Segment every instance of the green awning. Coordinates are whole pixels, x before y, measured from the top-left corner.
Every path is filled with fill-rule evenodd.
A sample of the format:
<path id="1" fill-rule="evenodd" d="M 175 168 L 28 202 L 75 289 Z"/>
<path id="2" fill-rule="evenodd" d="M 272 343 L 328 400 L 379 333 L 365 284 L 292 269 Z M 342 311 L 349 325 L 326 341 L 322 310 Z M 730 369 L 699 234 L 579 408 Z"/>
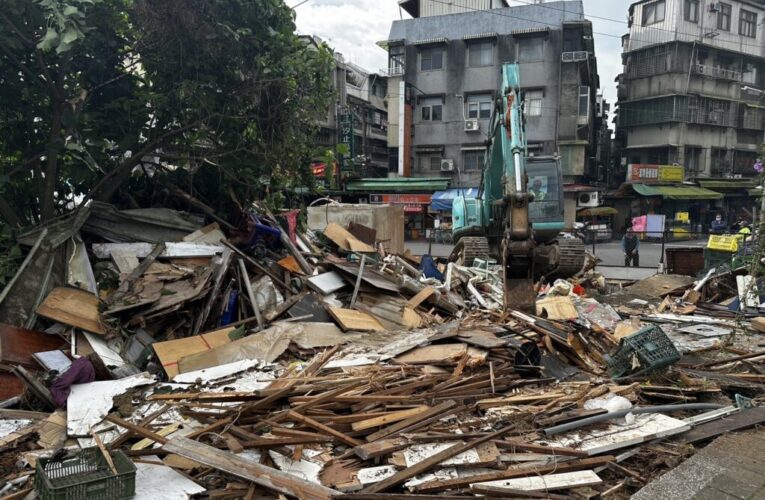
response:
<path id="1" fill-rule="evenodd" d="M 753 188 L 747 190 L 747 194 L 750 196 L 757 197 L 761 197 L 763 192 L 764 191 L 760 188 Z"/>
<path id="2" fill-rule="evenodd" d="M 366 178 L 350 180 L 346 184 L 346 191 L 362 192 L 395 193 L 405 192 L 410 193 L 429 193 L 448 189 L 449 178 L 434 177 L 428 178 L 409 178 L 399 177 L 397 178 Z"/>
<path id="3" fill-rule="evenodd" d="M 608 216 L 614 215 L 620 213 L 616 208 L 610 207 L 600 206 L 602 207 L 584 208 L 577 211 L 577 216 L 585 217 Z"/>
<path id="4" fill-rule="evenodd" d="M 711 189 L 749 189 L 756 186 L 754 179 L 745 179 L 696 179 L 696 181 L 702 188 Z"/>
<path id="5" fill-rule="evenodd" d="M 660 196 L 665 199 L 678 200 L 692 200 L 696 199 L 703 200 L 709 200 L 720 199 L 725 196 L 721 193 L 700 187 L 694 186 L 677 185 L 673 186 L 658 186 L 642 184 L 631 184 L 634 191 L 643 196 Z"/>

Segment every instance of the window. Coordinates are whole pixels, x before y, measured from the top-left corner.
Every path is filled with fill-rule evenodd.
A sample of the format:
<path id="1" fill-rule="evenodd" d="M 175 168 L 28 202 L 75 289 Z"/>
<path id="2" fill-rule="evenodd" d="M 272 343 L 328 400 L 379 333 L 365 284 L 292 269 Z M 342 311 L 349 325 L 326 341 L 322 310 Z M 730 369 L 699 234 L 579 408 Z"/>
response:
<path id="1" fill-rule="evenodd" d="M 442 47 L 431 47 L 420 50 L 421 62 L 421 71 L 439 70 L 443 68 L 443 55 L 444 51 Z"/>
<path id="2" fill-rule="evenodd" d="M 689 22 L 698 23 L 699 5 L 699 0 L 685 0 L 684 5 L 684 19 Z"/>
<path id="3" fill-rule="evenodd" d="M 481 95 L 469 95 L 467 99 L 467 118 L 478 118 L 485 119 L 491 117 L 492 105 L 492 101 L 491 96 L 487 94 Z"/>
<path id="4" fill-rule="evenodd" d="M 542 108 L 543 90 L 528 90 L 524 92 L 523 99 L 524 114 L 528 117 L 537 116 L 542 116 Z"/>
<path id="5" fill-rule="evenodd" d="M 483 169 L 484 163 L 485 151 L 481 150 L 472 150 L 468 151 L 463 151 L 463 171 L 475 171 Z"/>
<path id="6" fill-rule="evenodd" d="M 739 34 L 748 37 L 752 38 L 756 38 L 757 14 L 743 9 L 740 10 L 739 27 Z"/>
<path id="7" fill-rule="evenodd" d="M 752 84 L 756 84 L 757 80 L 757 66 L 753 63 L 747 63 L 749 62 L 743 64 L 742 81 L 743 83 Z"/>
<path id="8" fill-rule="evenodd" d="M 401 74 L 404 72 L 405 54 L 405 47 L 402 45 L 397 45 L 389 47 L 389 72 L 392 74 Z"/>
<path id="9" fill-rule="evenodd" d="M 441 121 L 443 118 L 442 114 L 443 108 L 443 104 L 441 98 L 424 98 L 421 102 L 421 117 L 422 121 Z"/>
<path id="10" fill-rule="evenodd" d="M 590 113 L 590 86 L 579 86 L 579 92 L 578 117 L 588 117 Z"/>
<path id="11" fill-rule="evenodd" d="M 642 25 L 644 26 L 664 21 L 665 17 L 665 0 L 661 0 L 656 2 L 645 4 L 642 11 Z"/>
<path id="12" fill-rule="evenodd" d="M 488 66 L 493 64 L 493 43 L 489 41 L 490 42 L 484 42 L 474 43 L 469 45 L 469 67 Z"/>
<path id="13" fill-rule="evenodd" d="M 732 8 L 730 4 L 722 3 L 722 1 L 719 5 L 719 10 L 717 16 L 717 28 L 726 31 L 730 31 L 731 22 L 731 18 Z"/>
<path id="14" fill-rule="evenodd" d="M 441 156 L 431 156 L 424 155 L 419 157 L 419 165 L 420 171 L 440 171 L 441 165 Z"/>
<path id="15" fill-rule="evenodd" d="M 544 59 L 544 37 L 532 37 L 530 38 L 523 38 L 519 40 L 518 47 L 518 62 L 538 62 Z"/>

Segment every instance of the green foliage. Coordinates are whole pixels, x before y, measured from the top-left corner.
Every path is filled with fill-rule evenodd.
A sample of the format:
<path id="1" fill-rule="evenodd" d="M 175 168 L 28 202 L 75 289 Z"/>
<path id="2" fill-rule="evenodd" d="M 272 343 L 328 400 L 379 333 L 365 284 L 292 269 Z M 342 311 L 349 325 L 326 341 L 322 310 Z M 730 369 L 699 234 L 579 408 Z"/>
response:
<path id="1" fill-rule="evenodd" d="M 14 216 L 24 224 L 52 218 L 87 197 L 146 206 L 165 200 L 164 185 L 176 184 L 226 214 L 236 198 L 245 205 L 279 189 L 310 182 L 308 167 L 311 158 L 314 126 L 329 103 L 332 56 L 328 48 L 306 44 L 294 34 L 293 12 L 279 0 L 4 0 L 0 18 L 0 195 L 12 209 L 0 205 L 0 218 L 11 223 Z"/>

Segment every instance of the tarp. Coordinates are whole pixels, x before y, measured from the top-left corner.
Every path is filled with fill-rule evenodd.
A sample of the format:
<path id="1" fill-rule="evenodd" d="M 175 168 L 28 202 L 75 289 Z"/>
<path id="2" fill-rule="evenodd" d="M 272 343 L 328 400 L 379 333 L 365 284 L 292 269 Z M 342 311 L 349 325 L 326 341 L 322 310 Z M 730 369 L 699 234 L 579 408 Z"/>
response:
<path id="1" fill-rule="evenodd" d="M 715 191 L 695 186 L 684 186 L 679 185 L 673 186 L 657 186 L 642 184 L 631 184 L 632 188 L 639 194 L 645 196 L 660 196 L 666 199 L 679 200 L 689 200 L 698 199 L 702 200 L 719 199 L 723 198 L 723 194 Z"/>
<path id="2" fill-rule="evenodd" d="M 458 196 L 471 197 L 475 198 L 478 194 L 478 188 L 456 188 L 437 192 L 432 195 L 430 209 L 436 211 L 451 211 L 454 198 Z"/>

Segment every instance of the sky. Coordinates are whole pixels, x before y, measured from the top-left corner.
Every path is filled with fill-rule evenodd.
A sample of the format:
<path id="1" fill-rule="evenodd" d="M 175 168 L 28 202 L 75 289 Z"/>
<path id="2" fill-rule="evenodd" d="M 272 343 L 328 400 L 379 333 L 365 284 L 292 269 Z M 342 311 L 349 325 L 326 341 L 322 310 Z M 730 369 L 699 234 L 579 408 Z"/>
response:
<path id="1" fill-rule="evenodd" d="M 345 59 L 371 71 L 376 71 L 387 67 L 387 53 L 375 43 L 387 39 L 391 24 L 394 20 L 411 18 L 408 14 L 398 8 L 398 0 L 286 0 L 288 5 L 295 6 L 297 28 L 300 33 L 318 35 L 337 51 L 342 53 Z M 626 22 L 628 6 L 634 0 L 583 0 L 586 17 L 592 21 L 595 41 L 595 48 L 602 91 L 606 100 L 612 103 L 616 102 L 616 89 L 614 79 L 621 71 L 621 36 L 627 32 Z M 509 1 L 510 5 L 532 4 L 532 0 Z"/>

